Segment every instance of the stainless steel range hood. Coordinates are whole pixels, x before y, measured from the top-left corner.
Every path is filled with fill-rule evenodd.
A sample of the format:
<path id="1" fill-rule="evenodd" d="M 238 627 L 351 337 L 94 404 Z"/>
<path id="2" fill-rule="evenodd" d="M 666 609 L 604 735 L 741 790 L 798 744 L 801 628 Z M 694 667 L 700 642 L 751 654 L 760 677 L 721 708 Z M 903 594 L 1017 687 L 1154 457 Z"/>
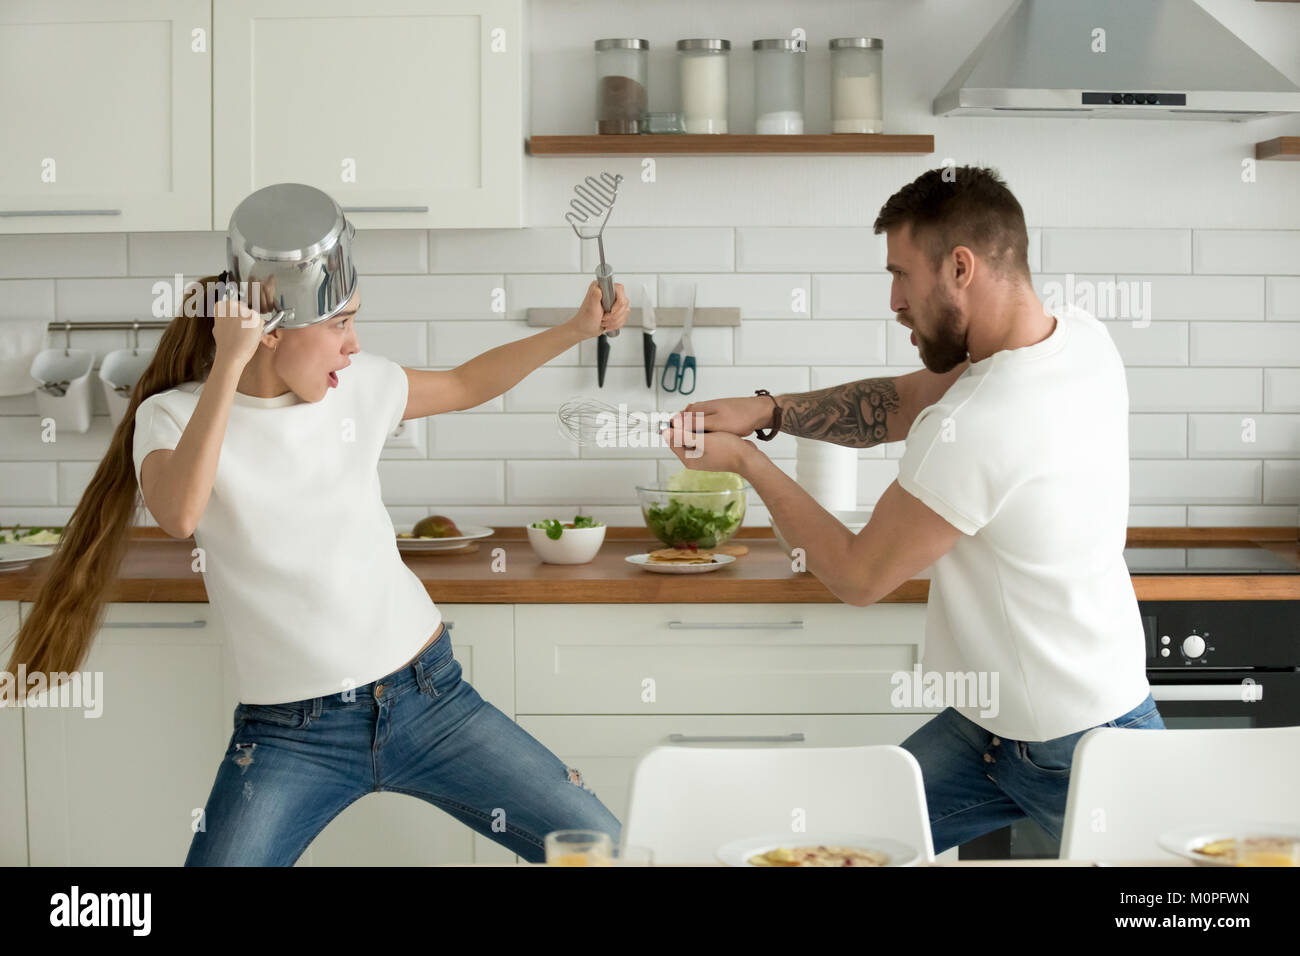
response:
<path id="1" fill-rule="evenodd" d="M 1226 120 L 1237 121 L 1300 112 L 1300 89 L 1192 0 L 1016 0 L 932 103 L 935 115 L 955 115 Z M 1096 30 L 1104 30 L 1105 52 L 1093 52 Z"/>

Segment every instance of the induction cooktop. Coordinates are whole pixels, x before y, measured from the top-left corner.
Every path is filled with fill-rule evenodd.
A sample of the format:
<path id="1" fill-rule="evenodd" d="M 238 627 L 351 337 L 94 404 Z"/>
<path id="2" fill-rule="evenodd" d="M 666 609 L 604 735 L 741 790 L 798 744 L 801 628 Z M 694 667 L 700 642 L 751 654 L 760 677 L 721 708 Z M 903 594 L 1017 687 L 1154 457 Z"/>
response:
<path id="1" fill-rule="evenodd" d="M 1126 548 L 1123 553 L 1130 572 L 1135 575 L 1181 575 L 1300 574 L 1300 565 L 1295 558 L 1256 546 L 1234 547 L 1194 547 L 1186 548 L 1150 546 Z"/>

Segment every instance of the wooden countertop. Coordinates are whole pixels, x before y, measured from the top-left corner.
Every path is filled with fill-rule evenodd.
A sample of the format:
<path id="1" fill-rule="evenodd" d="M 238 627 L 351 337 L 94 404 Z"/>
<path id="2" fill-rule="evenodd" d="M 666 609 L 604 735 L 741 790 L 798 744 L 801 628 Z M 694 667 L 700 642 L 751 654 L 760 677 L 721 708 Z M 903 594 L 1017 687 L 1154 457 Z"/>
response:
<path id="1" fill-rule="evenodd" d="M 838 603 L 838 599 L 810 573 L 791 571 L 789 557 L 781 551 L 768 527 L 743 528 L 732 543 L 747 545 L 750 551 L 728 567 L 694 576 L 649 573 L 625 562 L 623 557 L 661 546 L 640 527 L 610 527 L 597 558 L 583 566 L 542 564 L 532 551 L 522 527 L 502 527 L 470 554 L 405 554 L 408 566 L 422 579 L 432 599 L 439 603 Z M 202 574 L 190 571 L 192 539 L 175 540 L 152 528 L 138 528 L 107 600 L 114 602 L 207 602 Z M 1133 576 L 1139 601 L 1300 599 L 1300 575 L 1243 575 Z M 1256 544 L 1300 560 L 1296 528 L 1132 528 L 1127 541 L 1130 546 L 1165 545 L 1173 547 Z M 0 575 L 0 600 L 33 601 L 47 560 L 43 559 L 23 570 Z M 885 598 L 885 602 L 925 603 L 929 586 L 928 575 L 909 580 Z M 506 571 L 492 571 L 494 548 L 504 549 Z"/>

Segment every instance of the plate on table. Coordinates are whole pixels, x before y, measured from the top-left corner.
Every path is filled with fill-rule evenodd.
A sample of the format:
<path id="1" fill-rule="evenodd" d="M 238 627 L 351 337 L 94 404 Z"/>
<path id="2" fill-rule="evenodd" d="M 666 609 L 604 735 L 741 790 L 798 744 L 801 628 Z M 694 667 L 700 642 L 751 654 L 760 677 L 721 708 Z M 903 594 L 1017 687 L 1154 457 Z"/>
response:
<path id="1" fill-rule="evenodd" d="M 1162 834 L 1157 840 L 1158 845 L 1168 852 L 1205 866 L 1236 866 L 1232 844 L 1233 838 L 1279 838 L 1284 842 L 1291 840 L 1300 841 L 1300 824 L 1262 821 L 1243 821 L 1217 825 L 1209 824 L 1182 828 Z M 1271 843 L 1262 842 L 1249 848 L 1264 852 L 1274 849 Z"/>
<path id="2" fill-rule="evenodd" d="M 675 574 L 686 574 L 712 571 L 732 563 L 737 559 L 733 556 L 714 552 L 712 563 L 704 564 L 654 563 L 649 562 L 649 553 L 642 553 L 625 556 L 627 562 L 652 572 Z"/>
<path id="3" fill-rule="evenodd" d="M 54 546 L 50 545 L 41 546 L 20 544 L 0 543 L 0 573 L 24 569 L 31 565 L 33 561 L 49 556 L 52 552 Z"/>
<path id="4" fill-rule="evenodd" d="M 459 536 L 436 538 L 409 538 L 397 537 L 398 550 L 402 552 L 420 552 L 454 550 L 467 547 L 471 541 L 492 535 L 495 529 L 484 526 L 465 524 L 457 526 L 463 533 Z"/>
<path id="5" fill-rule="evenodd" d="M 865 860 L 850 865 L 873 866 L 915 866 L 919 861 L 920 855 L 914 848 L 900 841 L 857 833 L 828 832 L 806 834 L 788 833 L 736 840 L 722 846 L 716 852 L 718 860 L 727 865 L 736 866 L 845 865 L 840 862 L 801 864 L 790 862 L 759 863 L 751 862 L 753 858 L 778 850 L 791 850 L 798 859 L 800 851 L 821 848 L 839 848 L 864 852 L 880 863 Z"/>

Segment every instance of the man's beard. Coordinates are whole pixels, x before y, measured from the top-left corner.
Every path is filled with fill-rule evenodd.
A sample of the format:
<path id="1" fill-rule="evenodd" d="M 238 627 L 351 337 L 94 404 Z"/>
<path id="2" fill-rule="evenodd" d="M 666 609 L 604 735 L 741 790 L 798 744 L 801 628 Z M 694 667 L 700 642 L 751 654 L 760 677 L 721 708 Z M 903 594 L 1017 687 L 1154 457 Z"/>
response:
<path id="1" fill-rule="evenodd" d="M 917 330 L 918 348 L 921 360 L 927 369 L 938 374 L 946 373 L 967 359 L 968 351 L 964 336 L 959 332 L 960 312 L 952 301 L 939 298 L 941 294 L 935 293 L 938 300 L 932 307 L 937 320 L 937 331 L 934 339 L 926 338 Z"/>

